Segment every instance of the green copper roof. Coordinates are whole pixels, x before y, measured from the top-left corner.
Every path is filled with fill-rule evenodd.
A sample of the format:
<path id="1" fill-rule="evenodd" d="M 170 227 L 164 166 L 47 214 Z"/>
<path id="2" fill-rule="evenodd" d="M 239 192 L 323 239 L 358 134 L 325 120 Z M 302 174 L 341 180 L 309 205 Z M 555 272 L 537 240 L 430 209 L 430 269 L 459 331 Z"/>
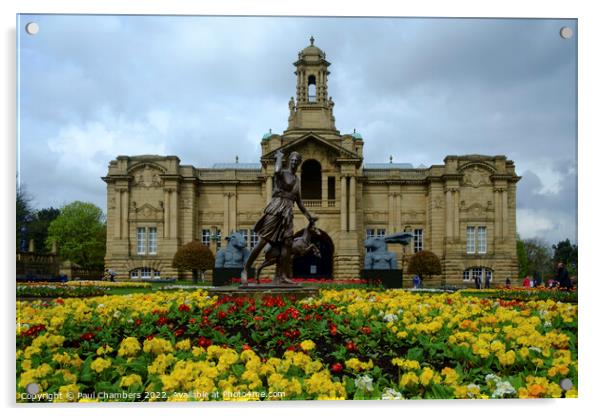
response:
<path id="1" fill-rule="evenodd" d="M 352 137 L 355 139 L 363 139 L 362 135 L 361 134 L 354 131 L 354 133 L 352 133 Z"/>

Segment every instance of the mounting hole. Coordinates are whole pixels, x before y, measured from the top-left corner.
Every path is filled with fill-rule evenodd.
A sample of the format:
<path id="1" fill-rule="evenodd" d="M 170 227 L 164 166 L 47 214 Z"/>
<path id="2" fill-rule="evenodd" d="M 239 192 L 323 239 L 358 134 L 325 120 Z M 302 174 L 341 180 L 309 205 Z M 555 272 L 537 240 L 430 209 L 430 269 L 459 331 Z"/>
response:
<path id="1" fill-rule="evenodd" d="M 39 26 L 37 23 L 33 22 L 28 22 L 25 27 L 25 31 L 30 35 L 34 35 L 38 33 L 39 31 Z"/>
<path id="2" fill-rule="evenodd" d="M 565 27 L 567 26 L 560 28 L 560 36 L 564 39 L 570 39 L 573 35 L 573 30 L 569 27 Z"/>

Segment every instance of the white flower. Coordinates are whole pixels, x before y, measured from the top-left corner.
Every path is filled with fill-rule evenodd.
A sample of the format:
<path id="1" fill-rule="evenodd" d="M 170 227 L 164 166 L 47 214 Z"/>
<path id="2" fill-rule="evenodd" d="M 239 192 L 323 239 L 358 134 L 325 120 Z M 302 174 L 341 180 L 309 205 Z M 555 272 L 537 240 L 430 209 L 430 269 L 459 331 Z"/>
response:
<path id="1" fill-rule="evenodd" d="M 384 321 L 389 322 L 397 321 L 398 320 L 398 316 L 394 314 L 388 314 L 383 317 Z"/>
<path id="2" fill-rule="evenodd" d="M 549 321 L 545 321 L 544 323 L 544 327 L 547 328 L 551 327 L 552 325 L 553 324 Z"/>
<path id="3" fill-rule="evenodd" d="M 402 394 L 399 392 L 391 388 L 385 388 L 381 398 L 383 400 L 402 400 L 403 398 Z"/>
<path id="4" fill-rule="evenodd" d="M 537 347 L 533 346 L 532 346 L 527 349 L 534 351 L 538 353 L 541 353 L 541 349 Z"/>
<path id="5" fill-rule="evenodd" d="M 370 376 L 366 375 L 362 375 L 364 376 L 358 376 L 355 381 L 355 387 L 359 389 L 365 391 L 369 391 L 367 392 L 373 391 L 373 380 Z"/>
<path id="6" fill-rule="evenodd" d="M 516 391 L 512 385 L 507 381 L 501 381 L 497 383 L 496 388 L 492 395 L 493 398 L 501 398 L 505 396 L 506 395 L 512 395 L 516 394 Z"/>
<path id="7" fill-rule="evenodd" d="M 467 386 L 468 391 L 468 395 L 469 397 L 473 397 L 478 393 L 476 393 L 471 390 L 477 390 L 475 391 L 480 392 L 480 387 L 477 385 L 472 383 L 468 385 Z"/>

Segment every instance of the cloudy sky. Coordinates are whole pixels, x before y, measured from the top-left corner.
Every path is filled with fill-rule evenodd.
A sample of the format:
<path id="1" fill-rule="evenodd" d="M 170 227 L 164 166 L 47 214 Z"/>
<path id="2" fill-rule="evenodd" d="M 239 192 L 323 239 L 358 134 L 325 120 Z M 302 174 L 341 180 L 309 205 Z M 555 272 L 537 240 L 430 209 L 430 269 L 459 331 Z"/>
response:
<path id="1" fill-rule="evenodd" d="M 204 168 L 218 162 L 258 162 L 261 136 L 271 128 L 275 133 L 286 129 L 289 99 L 296 89 L 293 62 L 312 34 L 330 62 L 329 94 L 334 98 L 337 129 L 346 134 L 356 129 L 365 137 L 365 162 L 387 162 L 391 154 L 395 162 L 430 165 L 441 164 L 446 154 L 504 154 L 514 161 L 521 180 L 518 186 L 518 230 L 523 238 L 539 237 L 553 243 L 566 238 L 577 240 L 577 174 L 576 99 L 577 33 L 576 20 L 488 19 L 312 18 L 98 16 L 22 15 L 19 24 L 19 113 L 18 174 L 37 208 L 57 207 L 75 200 L 91 201 L 106 210 L 104 177 L 109 161 L 120 155 L 154 154 L 179 156 L 182 163 Z M 36 36 L 26 34 L 23 27 L 32 20 L 40 25 Z M 574 35 L 570 40 L 559 37 L 562 26 L 572 27 Z"/>

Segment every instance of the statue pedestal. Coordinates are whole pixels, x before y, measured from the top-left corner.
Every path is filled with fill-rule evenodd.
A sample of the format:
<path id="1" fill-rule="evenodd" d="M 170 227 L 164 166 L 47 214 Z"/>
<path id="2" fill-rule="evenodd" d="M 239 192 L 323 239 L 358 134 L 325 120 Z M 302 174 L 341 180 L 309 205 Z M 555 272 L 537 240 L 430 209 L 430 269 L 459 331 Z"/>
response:
<path id="1" fill-rule="evenodd" d="M 210 296 L 216 295 L 220 297 L 224 296 L 237 297 L 252 297 L 256 299 L 260 299 L 266 296 L 279 296 L 283 298 L 287 298 L 294 301 L 310 297 L 318 297 L 320 288 L 303 286 L 291 285 L 287 286 L 283 285 L 263 284 L 249 284 L 246 286 L 228 286 L 209 288 L 207 290 Z"/>
<path id="2" fill-rule="evenodd" d="M 400 269 L 386 269 L 382 270 L 376 269 L 362 269 L 362 278 L 368 281 L 369 284 L 375 284 L 377 280 L 382 283 L 385 288 L 403 288 L 403 271 Z"/>
<path id="3" fill-rule="evenodd" d="M 213 286 L 223 286 L 230 285 L 233 278 L 241 278 L 242 267 L 240 268 L 215 268 L 213 271 Z M 254 280 L 255 274 L 255 269 L 251 268 L 249 272 L 249 278 Z"/>

